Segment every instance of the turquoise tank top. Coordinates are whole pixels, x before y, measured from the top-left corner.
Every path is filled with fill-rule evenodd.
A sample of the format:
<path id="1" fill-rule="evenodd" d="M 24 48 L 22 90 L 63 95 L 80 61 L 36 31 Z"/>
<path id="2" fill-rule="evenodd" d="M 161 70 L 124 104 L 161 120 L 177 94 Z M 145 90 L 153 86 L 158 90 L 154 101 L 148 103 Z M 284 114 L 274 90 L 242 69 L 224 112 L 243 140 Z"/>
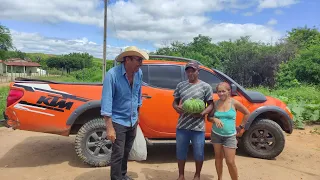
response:
<path id="1" fill-rule="evenodd" d="M 217 109 L 215 104 L 215 110 L 214 117 L 220 119 L 223 124 L 223 126 L 222 128 L 218 128 L 214 123 L 212 126 L 212 131 L 217 134 L 221 136 L 232 136 L 236 134 L 236 121 L 235 123 L 236 117 L 236 111 L 233 107 L 233 98 L 231 101 L 231 106 L 229 110 L 225 112 L 219 111 Z M 217 104 L 219 101 L 218 99 Z"/>

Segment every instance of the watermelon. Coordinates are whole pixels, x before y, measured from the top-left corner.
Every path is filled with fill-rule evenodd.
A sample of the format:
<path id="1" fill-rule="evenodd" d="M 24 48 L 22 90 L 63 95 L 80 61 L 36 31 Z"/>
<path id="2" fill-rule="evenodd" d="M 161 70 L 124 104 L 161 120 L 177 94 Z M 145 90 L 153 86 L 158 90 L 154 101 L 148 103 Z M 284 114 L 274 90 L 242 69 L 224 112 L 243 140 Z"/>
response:
<path id="1" fill-rule="evenodd" d="M 205 109 L 205 105 L 204 101 L 203 101 L 200 99 L 194 98 L 190 98 L 192 99 L 188 99 L 182 104 L 182 108 L 185 112 L 190 113 L 200 113 Z"/>

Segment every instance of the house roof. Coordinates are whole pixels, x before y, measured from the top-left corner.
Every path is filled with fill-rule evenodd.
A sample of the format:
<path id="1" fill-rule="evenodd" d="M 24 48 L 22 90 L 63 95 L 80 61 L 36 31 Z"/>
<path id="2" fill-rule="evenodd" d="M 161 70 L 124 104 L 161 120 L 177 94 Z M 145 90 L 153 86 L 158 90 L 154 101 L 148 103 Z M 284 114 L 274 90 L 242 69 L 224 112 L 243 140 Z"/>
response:
<path id="1" fill-rule="evenodd" d="M 30 61 L 28 61 L 21 59 L 17 58 L 13 58 L 11 59 L 6 60 L 8 61 L 4 61 L 0 60 L 0 63 L 3 63 L 8 66 L 22 66 L 34 67 L 38 67 L 42 66 L 38 63 Z"/>

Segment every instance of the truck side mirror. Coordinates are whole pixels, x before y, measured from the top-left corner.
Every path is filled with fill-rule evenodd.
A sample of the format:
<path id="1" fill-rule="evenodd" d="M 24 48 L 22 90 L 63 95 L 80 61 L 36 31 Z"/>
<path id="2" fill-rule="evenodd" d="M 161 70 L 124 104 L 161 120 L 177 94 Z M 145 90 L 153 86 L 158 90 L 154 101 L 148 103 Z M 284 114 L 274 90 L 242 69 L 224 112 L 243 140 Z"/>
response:
<path id="1" fill-rule="evenodd" d="M 236 85 L 232 84 L 231 85 L 231 94 L 232 96 L 236 96 L 237 94 L 237 89 Z"/>

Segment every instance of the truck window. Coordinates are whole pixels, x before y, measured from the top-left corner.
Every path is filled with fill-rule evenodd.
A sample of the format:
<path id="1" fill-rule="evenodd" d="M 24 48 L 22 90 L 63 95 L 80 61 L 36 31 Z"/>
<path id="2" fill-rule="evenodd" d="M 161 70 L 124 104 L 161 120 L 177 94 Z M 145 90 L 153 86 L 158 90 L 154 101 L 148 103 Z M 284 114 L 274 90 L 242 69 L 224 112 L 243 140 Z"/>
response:
<path id="1" fill-rule="evenodd" d="M 199 72 L 199 79 L 209 84 L 212 88 L 214 93 L 216 93 L 216 87 L 218 83 L 222 82 L 218 77 L 210 72 L 206 71 L 207 70 L 200 69 Z"/>
<path id="2" fill-rule="evenodd" d="M 146 83 L 149 83 L 148 78 L 148 66 L 147 65 L 143 65 L 139 68 L 141 69 L 143 74 L 143 78 L 142 81 Z"/>
<path id="3" fill-rule="evenodd" d="M 181 68 L 180 66 L 170 65 L 149 65 L 149 84 L 156 87 L 170 89 L 175 89 L 178 83 L 182 81 Z"/>
<path id="4" fill-rule="evenodd" d="M 216 87 L 218 83 L 222 82 L 217 76 L 208 71 L 201 69 L 199 71 L 199 79 L 209 84 L 212 88 L 214 93 L 216 93 Z M 184 73 L 184 75 L 186 80 L 188 79 L 186 73 Z"/>

